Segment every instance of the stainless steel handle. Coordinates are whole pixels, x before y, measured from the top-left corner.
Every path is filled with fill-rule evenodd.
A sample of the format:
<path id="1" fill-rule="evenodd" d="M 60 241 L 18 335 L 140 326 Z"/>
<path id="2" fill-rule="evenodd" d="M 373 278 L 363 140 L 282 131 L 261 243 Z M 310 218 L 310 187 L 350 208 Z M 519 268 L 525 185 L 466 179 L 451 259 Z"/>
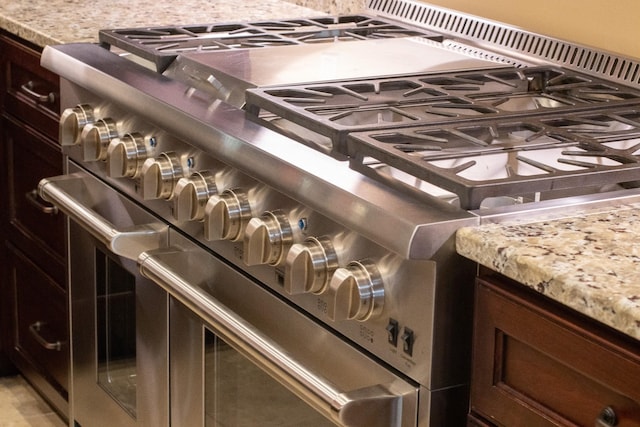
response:
<path id="1" fill-rule="evenodd" d="M 55 99 L 55 94 L 52 92 L 48 94 L 42 94 L 37 92 L 33 89 L 35 85 L 33 81 L 29 81 L 25 84 L 21 85 L 21 90 L 26 93 L 29 97 L 33 98 L 36 102 L 41 103 L 53 103 Z"/>
<path id="2" fill-rule="evenodd" d="M 401 426 L 402 397 L 394 394 L 384 385 L 379 384 L 350 391 L 341 391 L 327 379 L 311 371 L 294 359 L 280 346 L 264 334 L 210 295 L 190 283 L 165 261 L 152 253 L 142 253 L 138 259 L 141 274 L 153 281 L 215 329 L 216 333 L 247 358 L 253 361 L 296 393 L 342 426 L 357 427 L 397 427 Z M 167 248 L 163 253 L 173 249 Z"/>
<path id="3" fill-rule="evenodd" d="M 29 326 L 29 330 L 32 335 L 41 346 L 48 350 L 52 350 L 61 351 L 62 345 L 61 341 L 50 342 L 43 338 L 40 334 L 40 329 L 47 323 L 38 321 Z"/>
<path id="4" fill-rule="evenodd" d="M 166 246 L 168 226 L 160 222 L 133 226 L 123 230 L 119 230 L 110 222 L 77 199 L 63 188 L 62 183 L 81 185 L 82 177 L 71 174 L 41 180 L 38 186 L 38 191 L 41 198 L 52 203 L 72 219 L 77 222 L 115 254 L 135 261 L 139 254 L 147 250 L 156 249 Z"/>
<path id="5" fill-rule="evenodd" d="M 33 189 L 25 194 L 25 197 L 30 204 L 38 209 L 42 213 L 50 215 L 54 215 L 58 213 L 58 208 L 54 205 L 48 206 L 38 201 L 38 189 Z"/>

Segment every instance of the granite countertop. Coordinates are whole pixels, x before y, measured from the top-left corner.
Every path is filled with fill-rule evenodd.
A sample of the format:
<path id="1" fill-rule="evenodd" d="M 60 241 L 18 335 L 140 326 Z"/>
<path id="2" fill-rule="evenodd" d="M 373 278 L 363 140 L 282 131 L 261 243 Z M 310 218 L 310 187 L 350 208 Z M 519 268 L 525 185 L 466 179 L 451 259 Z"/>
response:
<path id="1" fill-rule="evenodd" d="M 299 0 L 294 3 L 282 0 L 243 0 L 234 2 L 179 0 L 168 2 L 161 2 L 154 0 L 95 0 L 90 2 L 81 0 L 32 0 L 28 1 L 0 0 L 0 28 L 5 30 L 39 46 L 77 42 L 98 42 L 98 29 L 125 28 L 165 25 L 203 24 L 217 22 L 242 21 L 271 18 L 275 19 L 319 16 L 328 13 L 356 13 L 364 9 L 364 0 L 347 0 L 338 4 L 337 0 Z"/>
<path id="2" fill-rule="evenodd" d="M 547 296 L 632 337 L 640 340 L 640 202 L 585 212 L 571 217 L 523 222 L 489 224 L 474 228 L 469 227 L 458 230 L 456 237 L 456 245 L 458 253 L 523 284 Z"/>

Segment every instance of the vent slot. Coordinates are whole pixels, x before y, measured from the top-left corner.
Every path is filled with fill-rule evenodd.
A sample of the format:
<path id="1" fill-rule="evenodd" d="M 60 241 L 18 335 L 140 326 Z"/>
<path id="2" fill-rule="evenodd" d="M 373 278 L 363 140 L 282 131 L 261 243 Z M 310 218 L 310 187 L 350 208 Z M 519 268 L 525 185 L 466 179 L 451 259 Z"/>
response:
<path id="1" fill-rule="evenodd" d="M 409 0 L 368 0 L 367 8 L 390 18 L 400 19 L 439 32 L 473 41 L 480 42 L 488 49 L 495 50 L 508 58 L 516 52 L 577 71 L 620 83 L 640 87 L 640 61 L 618 55 L 528 32 L 508 25 L 487 20 L 455 11 Z"/>

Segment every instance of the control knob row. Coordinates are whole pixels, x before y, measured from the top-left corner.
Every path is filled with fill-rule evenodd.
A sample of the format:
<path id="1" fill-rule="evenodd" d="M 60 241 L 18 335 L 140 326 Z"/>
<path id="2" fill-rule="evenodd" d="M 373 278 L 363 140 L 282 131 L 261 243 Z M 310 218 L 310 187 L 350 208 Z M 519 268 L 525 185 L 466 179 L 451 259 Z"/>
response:
<path id="1" fill-rule="evenodd" d="M 344 267 L 338 267 L 338 257 L 331 241 L 327 236 L 316 238 L 312 237 L 308 238 L 302 243 L 293 244 L 286 258 L 285 283 L 285 291 L 290 294 L 312 293 L 317 294 L 327 294 L 329 302 L 327 314 L 333 321 L 348 320 L 364 321 L 381 313 L 384 305 L 384 285 L 382 277 L 374 262 L 367 260 L 351 262 Z"/>
<path id="2" fill-rule="evenodd" d="M 139 174 L 147 155 L 147 151 L 144 137 L 137 133 L 127 133 L 120 138 L 117 125 L 111 118 L 96 119 L 97 111 L 88 104 L 79 104 L 74 107 L 65 109 L 62 113 L 60 119 L 60 133 L 59 137 L 61 145 L 66 146 L 80 145 L 82 149 L 82 156 L 85 161 L 107 160 L 107 174 L 112 177 L 117 178 L 123 177 L 136 178 Z"/>
<path id="3" fill-rule="evenodd" d="M 144 199 L 168 199 L 173 196 L 173 214 L 178 221 L 204 221 L 204 235 L 207 240 L 244 241 L 244 260 L 247 265 L 285 265 L 285 291 L 291 295 L 307 293 L 327 295 L 329 301 L 327 314 L 331 319 L 364 321 L 381 313 L 384 302 L 384 283 L 376 264 L 370 261 L 353 261 L 339 268 L 338 255 L 329 237 L 310 237 L 300 243 L 294 243 L 294 234 L 287 215 L 281 211 L 268 211 L 254 218 L 248 196 L 242 189 L 228 189 L 219 194 L 213 175 L 205 170 L 185 177 L 179 156 L 171 152 L 165 152 L 154 158 L 149 158 L 145 138 L 137 133 L 118 134 L 117 124 L 109 118 L 97 119 L 93 108 L 85 103 L 63 111 L 60 121 L 60 141 L 63 146 L 81 145 L 84 161 L 107 161 L 107 175 L 114 178 L 141 178 L 141 191 Z"/>

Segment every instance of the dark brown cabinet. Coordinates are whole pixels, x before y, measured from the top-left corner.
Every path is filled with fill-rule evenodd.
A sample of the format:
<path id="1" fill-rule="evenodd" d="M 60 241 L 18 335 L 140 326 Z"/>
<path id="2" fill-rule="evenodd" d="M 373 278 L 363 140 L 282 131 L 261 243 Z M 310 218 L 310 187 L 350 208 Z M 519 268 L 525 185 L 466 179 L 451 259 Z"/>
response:
<path id="1" fill-rule="evenodd" d="M 474 330 L 474 347 L 469 426 L 579 426 L 620 427 L 640 425 L 640 342 L 626 336 L 503 277 L 494 273 L 488 273 L 477 279 Z"/>
<path id="2" fill-rule="evenodd" d="M 1 231 L 0 321 L 2 325 L 2 348 L 9 360 L 53 406 L 60 414 L 66 417 L 68 410 L 67 398 L 69 361 L 67 292 L 66 287 L 66 250 L 63 215 L 36 195 L 37 183 L 44 177 L 62 174 L 63 168 L 61 148 L 57 141 L 59 106 L 59 81 L 57 76 L 40 67 L 40 49 L 9 34 L 0 32 L 0 69 L 1 85 L 0 97 L 2 110 L 0 140 L 1 202 L 2 206 Z"/>

